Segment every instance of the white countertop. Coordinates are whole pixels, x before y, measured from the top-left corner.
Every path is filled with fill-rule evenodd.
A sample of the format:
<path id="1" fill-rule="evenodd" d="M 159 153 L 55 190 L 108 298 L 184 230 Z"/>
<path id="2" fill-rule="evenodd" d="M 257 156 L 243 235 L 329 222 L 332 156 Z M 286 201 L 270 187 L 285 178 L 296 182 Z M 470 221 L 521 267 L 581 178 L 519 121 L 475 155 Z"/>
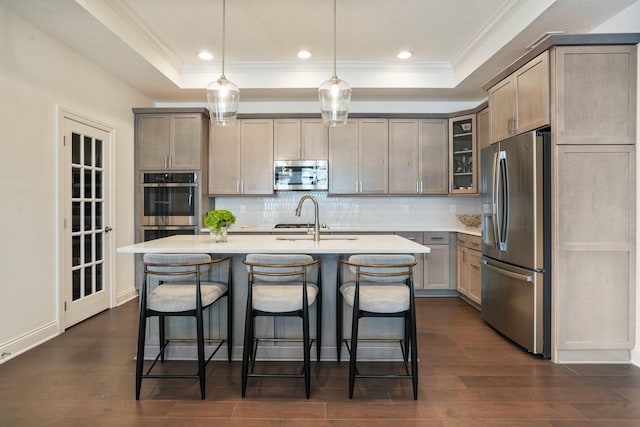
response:
<path id="1" fill-rule="evenodd" d="M 380 232 L 385 233 L 410 232 L 457 232 L 477 236 L 481 236 L 480 228 L 469 228 L 462 225 L 458 227 L 442 226 L 379 226 L 345 226 L 322 228 L 322 233 L 351 233 L 355 234 L 362 233 Z M 267 226 L 233 225 L 228 230 L 233 233 L 283 233 L 281 234 L 295 233 L 302 234 L 306 232 L 306 228 L 276 228 Z M 207 228 L 202 230 L 206 232 Z"/>
<path id="2" fill-rule="evenodd" d="M 117 249 L 117 253 L 209 253 L 232 254 L 261 253 L 297 253 L 320 254 L 388 253 L 430 253 L 430 248 L 396 235 L 363 235 L 333 236 L 322 233 L 320 242 L 314 242 L 312 236 L 272 235 L 251 235 L 233 234 L 228 236 L 228 241 L 223 243 L 214 243 L 208 235 L 177 235 L 122 247 Z M 304 240 L 291 240 L 290 238 L 301 238 Z"/>

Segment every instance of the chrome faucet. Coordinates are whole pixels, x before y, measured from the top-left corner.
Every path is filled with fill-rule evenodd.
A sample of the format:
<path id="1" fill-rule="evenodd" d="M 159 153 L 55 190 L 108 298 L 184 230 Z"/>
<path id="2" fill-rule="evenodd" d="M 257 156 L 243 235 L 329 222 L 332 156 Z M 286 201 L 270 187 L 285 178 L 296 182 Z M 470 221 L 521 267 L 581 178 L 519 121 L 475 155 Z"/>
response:
<path id="1" fill-rule="evenodd" d="M 299 217 L 301 214 L 302 207 L 305 200 L 311 200 L 313 203 L 315 208 L 314 225 L 314 241 L 320 241 L 319 210 L 318 200 L 312 195 L 304 195 L 299 201 L 295 214 Z"/>

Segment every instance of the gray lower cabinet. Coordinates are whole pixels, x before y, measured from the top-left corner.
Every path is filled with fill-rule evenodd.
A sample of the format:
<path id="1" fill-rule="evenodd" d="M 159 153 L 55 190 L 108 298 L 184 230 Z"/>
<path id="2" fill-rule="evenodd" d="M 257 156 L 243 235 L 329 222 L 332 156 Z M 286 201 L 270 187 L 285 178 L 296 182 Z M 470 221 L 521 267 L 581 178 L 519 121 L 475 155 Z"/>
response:
<path id="1" fill-rule="evenodd" d="M 209 154 L 209 195 L 269 195 L 273 193 L 273 119 L 242 119 L 234 126 L 212 126 Z"/>
<path id="2" fill-rule="evenodd" d="M 136 170 L 201 170 L 203 161 L 206 157 L 208 130 L 208 115 L 204 109 L 200 112 L 168 112 L 164 109 L 137 109 L 133 110 L 135 114 L 135 128 Z"/>
<path id="3" fill-rule="evenodd" d="M 442 291 L 451 289 L 450 272 L 450 257 L 449 232 L 398 232 L 397 234 L 404 237 L 429 247 L 432 251 L 427 254 L 421 254 L 416 257 L 417 264 L 414 268 L 414 286 L 417 291 Z M 418 292 L 418 295 L 423 294 L 427 295 L 427 292 Z"/>

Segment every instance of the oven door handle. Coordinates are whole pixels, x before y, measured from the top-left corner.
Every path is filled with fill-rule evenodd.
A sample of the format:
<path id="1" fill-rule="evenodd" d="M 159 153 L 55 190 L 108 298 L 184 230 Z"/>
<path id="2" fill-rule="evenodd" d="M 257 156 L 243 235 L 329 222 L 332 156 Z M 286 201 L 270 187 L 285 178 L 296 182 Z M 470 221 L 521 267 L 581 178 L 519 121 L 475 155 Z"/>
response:
<path id="1" fill-rule="evenodd" d="M 146 188 L 162 188 L 160 187 L 169 188 L 180 188 L 197 187 L 197 183 L 143 183 L 142 186 Z"/>

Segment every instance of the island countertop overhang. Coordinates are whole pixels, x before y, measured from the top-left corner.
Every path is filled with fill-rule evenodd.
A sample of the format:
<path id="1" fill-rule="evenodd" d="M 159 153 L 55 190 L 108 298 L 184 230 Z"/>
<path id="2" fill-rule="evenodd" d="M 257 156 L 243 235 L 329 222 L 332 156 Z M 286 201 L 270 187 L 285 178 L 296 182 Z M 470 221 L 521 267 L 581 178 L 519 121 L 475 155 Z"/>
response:
<path id="1" fill-rule="evenodd" d="M 430 248 L 397 235 L 372 235 L 356 234 L 352 235 L 353 239 L 332 239 L 328 236 L 318 242 L 311 240 L 290 240 L 286 235 L 230 235 L 227 242 L 214 244 L 209 235 L 178 235 L 120 247 L 116 249 L 118 253 L 206 253 L 233 254 L 262 253 L 292 253 L 325 254 L 386 253 L 402 253 L 407 254 L 430 253 Z"/>

